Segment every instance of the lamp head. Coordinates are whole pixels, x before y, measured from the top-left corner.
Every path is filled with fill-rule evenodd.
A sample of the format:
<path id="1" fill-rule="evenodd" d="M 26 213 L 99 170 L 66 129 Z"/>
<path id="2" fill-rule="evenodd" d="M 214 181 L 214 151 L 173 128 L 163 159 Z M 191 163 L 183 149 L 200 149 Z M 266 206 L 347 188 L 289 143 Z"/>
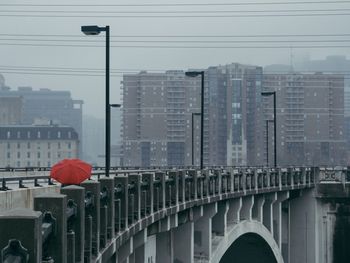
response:
<path id="1" fill-rule="evenodd" d="M 110 107 L 117 108 L 119 108 L 123 105 L 119 104 L 110 104 Z"/>
<path id="2" fill-rule="evenodd" d="M 273 92 L 261 92 L 262 97 L 263 96 L 267 96 L 274 95 L 275 94 L 274 90 Z"/>
<path id="3" fill-rule="evenodd" d="M 102 32 L 103 30 L 104 29 L 96 25 L 92 25 L 90 26 L 81 26 L 81 31 L 86 35 L 96 35 L 100 34 L 101 30 Z"/>
<path id="4" fill-rule="evenodd" d="M 201 72 L 199 71 L 187 71 L 189 72 L 185 72 L 185 76 L 190 77 L 195 77 L 201 74 Z"/>

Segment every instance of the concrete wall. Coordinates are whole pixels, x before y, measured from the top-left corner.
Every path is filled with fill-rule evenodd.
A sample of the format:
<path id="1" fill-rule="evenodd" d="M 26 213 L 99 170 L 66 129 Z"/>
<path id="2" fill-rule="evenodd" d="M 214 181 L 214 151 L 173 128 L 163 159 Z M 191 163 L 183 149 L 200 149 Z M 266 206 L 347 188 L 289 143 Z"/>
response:
<path id="1" fill-rule="evenodd" d="M 12 191 L 11 190 L 7 191 L 0 191 L 0 211 L 3 211 L 16 208 L 29 208 L 33 209 L 33 203 L 34 197 L 41 194 L 50 192 L 54 192 L 59 193 L 60 191 L 60 185 L 56 185 L 52 186 L 46 186 L 42 187 L 30 188 L 16 189 Z"/>

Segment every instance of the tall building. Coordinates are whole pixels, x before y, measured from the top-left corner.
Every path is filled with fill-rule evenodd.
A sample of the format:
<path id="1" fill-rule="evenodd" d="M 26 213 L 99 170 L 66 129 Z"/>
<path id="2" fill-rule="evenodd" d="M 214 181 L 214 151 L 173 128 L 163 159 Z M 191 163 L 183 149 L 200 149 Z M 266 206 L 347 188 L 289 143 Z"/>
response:
<path id="1" fill-rule="evenodd" d="M 45 126 L 23 125 L 10 125 L 8 126 L 0 126 L 0 167 L 51 167 L 52 165 L 65 158 L 77 158 L 79 145 L 78 135 L 73 128 L 60 126 Z"/>
<path id="2" fill-rule="evenodd" d="M 185 77 L 184 71 L 168 71 L 164 73 L 153 73 L 141 72 L 137 74 L 124 75 L 123 82 L 123 106 L 124 110 L 123 119 L 123 146 L 124 166 L 179 166 L 192 164 L 199 165 L 200 161 L 200 116 L 192 114 L 201 112 L 201 78 Z M 204 94 L 204 134 L 203 161 L 204 165 L 262 165 L 262 142 L 259 131 L 261 119 L 261 90 L 262 68 L 234 63 L 224 66 L 210 67 L 205 71 Z"/>
<path id="3" fill-rule="evenodd" d="M 344 77 L 338 74 L 324 74 L 320 73 L 308 74 L 289 73 L 291 74 L 265 74 L 263 85 L 264 91 L 276 91 L 277 103 L 277 159 L 278 165 L 345 165 L 344 147 L 345 145 L 344 132 Z M 273 119 L 273 105 L 272 98 L 265 97 L 264 101 L 265 109 L 265 119 Z M 271 153 L 268 157 L 271 161 L 273 157 Z M 274 149 L 271 143 L 270 149 Z"/>
<path id="4" fill-rule="evenodd" d="M 210 141 L 208 139 L 209 150 L 207 154 L 209 165 L 261 165 L 263 161 L 262 150 L 263 150 L 260 130 L 261 128 L 261 99 L 262 67 L 233 63 L 223 66 L 211 67 L 207 70 L 208 84 L 208 106 L 205 107 L 209 110 L 208 120 L 209 126 L 208 128 Z"/>
<path id="5" fill-rule="evenodd" d="M 82 140 L 82 107 L 83 101 L 79 100 L 73 100 L 69 91 L 54 91 L 47 89 L 34 90 L 30 87 L 19 87 L 18 90 L 12 90 L 8 87 L 0 88 L 0 97 L 4 100 L 15 97 L 22 97 L 22 107 L 20 124 L 26 125 L 30 125 L 34 123 L 35 119 L 41 118 L 50 120 L 54 123 L 61 125 L 66 125 L 74 128 L 74 129 L 78 134 L 80 140 Z M 82 150 L 80 143 L 79 155 L 81 156 L 81 152 Z"/>
<path id="6" fill-rule="evenodd" d="M 191 165 L 192 151 L 191 124 L 192 113 L 200 111 L 200 78 L 193 78 L 185 77 L 184 71 L 167 71 L 164 73 L 153 73 L 141 72 L 137 74 L 130 74 L 124 75 L 122 84 L 123 94 L 123 165 L 128 166 L 141 166 L 145 167 L 154 166 L 176 166 Z M 198 120 L 195 119 L 195 130 L 194 147 L 195 163 L 199 164 L 199 129 Z"/>

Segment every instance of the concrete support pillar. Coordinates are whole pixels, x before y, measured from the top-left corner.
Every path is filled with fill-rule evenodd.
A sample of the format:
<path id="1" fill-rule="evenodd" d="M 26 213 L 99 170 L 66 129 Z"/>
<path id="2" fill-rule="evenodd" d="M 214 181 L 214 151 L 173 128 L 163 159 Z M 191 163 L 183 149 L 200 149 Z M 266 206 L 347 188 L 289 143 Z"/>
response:
<path id="1" fill-rule="evenodd" d="M 152 236 L 148 236 L 147 241 L 145 244 L 145 250 L 144 262 L 148 263 L 148 262 L 152 263 L 151 262 L 155 263 L 159 261 L 156 261 L 156 235 L 150 235 Z"/>
<path id="2" fill-rule="evenodd" d="M 265 196 L 265 200 L 263 208 L 263 223 L 265 226 L 271 233 L 273 236 L 273 205 L 274 203 L 277 199 L 277 193 L 273 193 L 271 194 L 266 194 Z"/>
<path id="3" fill-rule="evenodd" d="M 173 250 L 172 237 L 172 231 L 167 231 L 169 232 L 161 232 L 156 235 L 156 260 L 155 262 L 173 263 L 174 254 Z M 137 261 L 140 262 L 142 261 Z"/>
<path id="4" fill-rule="evenodd" d="M 289 198 L 289 191 L 284 191 L 286 192 L 278 192 L 277 195 L 277 199 L 275 203 L 274 201 L 273 208 L 273 232 L 274 238 L 277 244 L 278 244 L 281 250 L 282 246 L 282 202 Z"/>
<path id="5" fill-rule="evenodd" d="M 289 220 L 290 224 L 289 231 L 289 259 L 288 263 L 327 263 L 331 262 L 326 260 L 319 253 L 323 250 L 319 246 L 321 242 L 318 240 L 322 240 L 322 228 L 319 228 L 319 225 L 322 220 L 322 215 L 317 216 L 317 200 L 314 196 L 314 189 L 303 190 L 301 196 L 294 198 L 289 201 Z M 328 243 L 325 247 L 329 248 L 332 244 Z"/>
<path id="6" fill-rule="evenodd" d="M 188 222 L 181 225 L 177 228 L 172 230 L 173 236 L 174 263 L 175 262 L 180 263 L 193 263 L 194 261 L 194 222 L 190 221 L 188 221 Z"/>
<path id="7" fill-rule="evenodd" d="M 205 258 L 209 260 L 211 256 L 212 229 L 212 220 L 213 216 L 217 213 L 218 209 L 217 203 L 213 203 L 203 207 L 203 213 L 194 224 L 194 253 L 195 257 Z"/>
<path id="8" fill-rule="evenodd" d="M 145 246 L 144 244 L 139 247 L 138 247 L 135 249 L 133 255 L 134 253 L 134 263 L 143 262 L 145 262 Z"/>
<path id="9" fill-rule="evenodd" d="M 265 200 L 265 199 L 264 195 L 255 195 L 254 198 L 253 215 L 252 213 L 253 219 L 254 219 L 262 223 L 263 221 L 263 208 Z"/>
<path id="10" fill-rule="evenodd" d="M 255 196 L 251 195 L 242 198 L 242 207 L 240 213 L 240 220 L 252 220 L 252 212 L 254 204 L 254 197 Z"/>
<path id="11" fill-rule="evenodd" d="M 227 214 L 229 209 L 229 205 L 228 201 L 225 200 L 225 201 L 218 202 L 217 205 L 218 206 L 216 215 L 212 218 L 212 231 L 216 233 L 216 235 L 224 236 L 227 231 L 226 232 L 227 224 Z"/>
<path id="12" fill-rule="evenodd" d="M 145 252 L 145 247 L 144 245 L 147 241 L 147 229 L 145 229 L 136 234 L 133 238 L 133 252 L 130 256 L 129 254 L 128 261 L 129 263 L 133 263 L 144 262 Z"/>
<path id="13" fill-rule="evenodd" d="M 131 238 L 125 242 L 127 243 L 125 243 L 119 248 L 118 253 L 118 261 L 120 262 L 124 262 L 126 260 L 127 263 L 129 260 L 129 256 L 132 254 L 133 250 L 133 237 L 129 237 Z"/>
<path id="14" fill-rule="evenodd" d="M 228 201 L 229 203 L 229 209 L 227 215 L 227 222 L 228 224 L 232 223 L 236 224 L 239 223 L 240 219 L 240 213 L 242 206 L 242 198 L 236 198 Z"/>

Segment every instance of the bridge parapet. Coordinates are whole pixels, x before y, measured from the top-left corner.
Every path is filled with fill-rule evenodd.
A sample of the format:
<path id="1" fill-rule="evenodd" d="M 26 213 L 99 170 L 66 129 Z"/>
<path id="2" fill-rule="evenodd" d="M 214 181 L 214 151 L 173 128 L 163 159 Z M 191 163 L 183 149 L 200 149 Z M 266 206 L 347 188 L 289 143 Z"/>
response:
<path id="1" fill-rule="evenodd" d="M 321 170 L 313 168 L 238 168 L 228 167 L 200 170 L 196 169 L 119 172 L 112 172 L 110 178 L 99 176 L 98 180 L 92 180 L 86 181 L 79 186 L 69 186 L 61 188 L 61 194 L 45 194 L 34 198 L 35 210 L 40 211 L 35 219 L 40 229 L 47 228 L 52 229 L 43 243 L 28 256 L 25 262 L 38 262 L 36 258 L 43 258 L 43 262 L 105 262 L 110 259 L 118 258 L 121 263 L 138 247 L 143 245 L 145 235 L 169 230 L 186 222 L 203 217 L 203 211 L 196 209 L 201 206 L 239 197 L 248 197 L 244 206 L 240 205 L 239 214 L 248 219 L 252 219 L 252 213 L 259 215 L 260 211 L 254 209 L 254 201 L 250 196 L 298 189 L 313 188 Z M 22 251 L 30 249 L 32 245 L 26 242 L 29 229 L 24 229 L 13 234 L 9 233 L 0 236 L 0 262 L 8 262 Z M 213 207 L 212 213 L 207 213 L 202 220 L 203 224 L 207 224 L 212 216 L 215 223 L 215 231 L 219 233 L 224 232 L 225 223 L 221 221 L 223 217 L 213 215 L 231 213 L 236 204 L 228 204 Z M 0 214 L 0 220 L 7 223 L 0 224 L 0 233 L 7 233 L 4 228 L 26 218 L 26 213 L 21 211 L 10 218 L 7 214 Z M 10 240 L 16 240 L 21 244 L 16 251 L 8 252 L 8 247 Z M 51 213 L 56 220 L 55 224 L 43 221 L 44 213 Z M 43 240 L 42 231 L 38 231 L 33 234 L 37 240 Z M 72 202 L 76 208 L 76 212 L 72 213 Z"/>

